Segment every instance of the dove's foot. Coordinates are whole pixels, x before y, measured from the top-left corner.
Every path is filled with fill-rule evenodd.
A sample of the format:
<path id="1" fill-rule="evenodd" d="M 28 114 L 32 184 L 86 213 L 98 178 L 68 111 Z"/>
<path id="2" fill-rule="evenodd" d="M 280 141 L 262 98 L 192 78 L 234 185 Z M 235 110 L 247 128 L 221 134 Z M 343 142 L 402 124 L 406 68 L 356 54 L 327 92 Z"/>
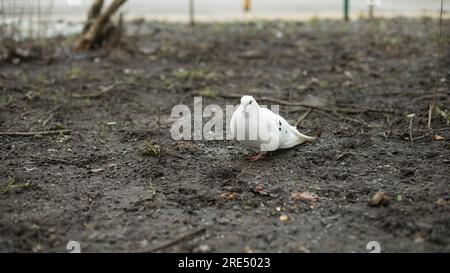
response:
<path id="1" fill-rule="evenodd" d="M 247 157 L 247 160 L 250 161 L 257 161 L 261 159 L 264 159 L 265 158 L 265 154 L 267 153 L 263 152 L 260 152 L 262 153 L 258 153 L 255 155 Z"/>

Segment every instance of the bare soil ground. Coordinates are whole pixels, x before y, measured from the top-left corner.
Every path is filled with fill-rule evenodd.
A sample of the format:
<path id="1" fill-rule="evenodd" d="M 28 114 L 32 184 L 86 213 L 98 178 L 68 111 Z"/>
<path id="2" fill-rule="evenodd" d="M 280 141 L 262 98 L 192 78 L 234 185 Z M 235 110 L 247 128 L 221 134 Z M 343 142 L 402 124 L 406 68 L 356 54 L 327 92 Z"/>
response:
<path id="1" fill-rule="evenodd" d="M 161 251 L 216 252 L 367 252 L 366 243 L 377 240 L 385 252 L 450 252 L 450 137 L 448 120 L 439 115 L 434 118 L 433 128 L 439 130 L 428 136 L 427 111 L 433 89 L 436 59 L 437 21 L 425 18 L 344 22 L 329 21 L 222 24 L 201 24 L 193 27 L 175 24 L 145 23 L 139 36 L 130 35 L 123 47 L 108 52 L 82 54 L 69 51 L 70 39 L 54 40 L 52 57 L 0 64 L 0 131 L 36 131 L 70 129 L 70 134 L 23 136 L 0 135 L 0 251 L 65 252 L 68 240 L 81 242 L 82 251 L 121 252 Z M 261 161 L 251 162 L 244 159 L 252 153 L 235 141 L 174 141 L 170 134 L 170 113 L 173 106 L 182 103 L 192 108 L 194 96 L 203 95 L 203 104 L 238 104 L 239 100 L 229 94 L 243 95 L 251 93 L 262 104 L 277 104 L 273 100 L 310 105 L 303 107 L 280 104 L 281 113 L 294 123 L 302 114 L 311 109 L 309 114 L 298 126 L 301 132 L 312 135 L 320 132 L 319 141 L 272 153 Z M 443 46 L 438 103 L 442 109 L 449 109 L 450 93 L 449 46 Z M 386 206 L 369 206 L 368 201 L 377 191 L 383 191 L 391 200 Z M 409 121 L 406 115 L 414 113 L 412 131 L 415 142 L 409 141 Z M 89 96 L 116 82 L 123 82 L 105 93 Z M 318 195 L 316 200 L 303 200 L 299 194 L 306 192 Z"/>

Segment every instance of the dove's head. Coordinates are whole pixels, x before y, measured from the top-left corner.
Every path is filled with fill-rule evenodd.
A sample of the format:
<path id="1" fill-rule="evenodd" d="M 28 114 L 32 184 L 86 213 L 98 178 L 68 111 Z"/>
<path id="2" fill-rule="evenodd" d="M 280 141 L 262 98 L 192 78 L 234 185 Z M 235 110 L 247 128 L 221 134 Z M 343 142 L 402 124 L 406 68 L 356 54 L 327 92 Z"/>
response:
<path id="1" fill-rule="evenodd" d="M 258 105 L 254 98 L 251 96 L 247 95 L 242 97 L 241 98 L 241 106 L 243 107 L 243 111 L 246 112 L 250 112 L 258 109 Z"/>

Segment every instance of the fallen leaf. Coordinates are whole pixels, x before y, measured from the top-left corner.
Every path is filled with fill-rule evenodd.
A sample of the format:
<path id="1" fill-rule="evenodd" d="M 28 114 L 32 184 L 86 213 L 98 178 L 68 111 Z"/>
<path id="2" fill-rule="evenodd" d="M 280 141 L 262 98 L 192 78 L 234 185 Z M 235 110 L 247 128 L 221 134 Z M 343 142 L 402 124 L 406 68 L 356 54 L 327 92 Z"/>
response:
<path id="1" fill-rule="evenodd" d="M 147 55 L 154 54 L 156 52 L 157 48 L 153 47 L 155 48 L 147 47 L 142 47 L 144 48 L 140 48 L 139 50 L 142 54 Z"/>
<path id="2" fill-rule="evenodd" d="M 251 59 L 264 58 L 264 53 L 258 50 L 249 50 L 239 55 L 243 58 Z"/>
<path id="3" fill-rule="evenodd" d="M 104 169 L 102 168 L 98 168 L 96 169 L 92 169 L 88 170 L 88 173 L 98 173 L 104 171 Z"/>
<path id="4" fill-rule="evenodd" d="M 244 248 L 244 252 L 247 253 L 254 253 L 254 251 L 251 247 L 247 246 Z"/>
<path id="5" fill-rule="evenodd" d="M 390 201 L 390 197 L 385 194 L 384 192 L 380 191 L 378 191 L 373 195 L 369 201 L 369 206 L 374 207 L 384 206 L 384 207 L 388 205 Z"/>
<path id="6" fill-rule="evenodd" d="M 344 74 L 345 76 L 351 79 L 353 79 L 354 78 L 352 73 L 349 71 L 345 71 Z"/>
<path id="7" fill-rule="evenodd" d="M 24 167 L 25 171 L 28 172 L 36 170 L 37 168 L 34 167 L 30 168 Z"/>
<path id="8" fill-rule="evenodd" d="M 295 192 L 291 194 L 291 199 L 294 201 L 309 201 L 307 202 L 313 201 L 317 201 L 319 196 L 313 193 L 307 192 Z"/>
<path id="9" fill-rule="evenodd" d="M 443 141 L 446 139 L 443 137 L 438 135 L 434 135 L 433 138 L 433 140 L 438 141 Z"/>
<path id="10" fill-rule="evenodd" d="M 258 184 L 254 190 L 254 192 L 259 193 L 261 195 L 268 195 L 268 191 L 266 190 L 262 184 Z"/>
<path id="11" fill-rule="evenodd" d="M 446 200 L 442 198 L 439 198 L 436 202 L 437 205 L 439 206 L 443 206 L 450 205 L 450 200 Z"/>
<path id="12" fill-rule="evenodd" d="M 414 240 L 415 243 L 423 243 L 425 240 L 425 238 L 423 234 L 419 233 L 417 233 Z"/>
<path id="13" fill-rule="evenodd" d="M 224 192 L 220 195 L 221 197 L 222 198 L 228 200 L 235 200 L 239 198 L 239 196 L 237 193 L 233 192 L 230 192 L 226 191 L 228 192 Z"/>
<path id="14" fill-rule="evenodd" d="M 290 220 L 289 216 L 285 214 L 284 214 L 279 217 L 279 218 L 281 222 L 285 222 L 289 220 Z"/>

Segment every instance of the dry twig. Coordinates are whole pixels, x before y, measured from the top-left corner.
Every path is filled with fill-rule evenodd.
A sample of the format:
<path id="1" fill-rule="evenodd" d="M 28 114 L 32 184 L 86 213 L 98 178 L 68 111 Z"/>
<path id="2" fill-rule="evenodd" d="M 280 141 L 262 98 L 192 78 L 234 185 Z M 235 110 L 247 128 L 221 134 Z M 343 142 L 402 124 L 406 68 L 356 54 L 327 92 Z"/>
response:
<path id="1" fill-rule="evenodd" d="M 295 124 L 295 127 L 297 127 L 299 123 L 303 120 L 309 115 L 312 110 L 311 108 L 308 108 L 308 110 L 300 116 L 297 120 Z"/>
<path id="2" fill-rule="evenodd" d="M 0 160 L 0 164 L 3 163 L 4 160 L 8 157 L 9 157 L 10 154 L 14 151 L 15 147 L 14 144 L 12 147 L 4 157 Z"/>
<path id="3" fill-rule="evenodd" d="M 363 108 L 336 108 L 338 107 L 330 108 L 306 103 L 298 102 L 292 102 L 284 100 L 274 98 L 270 97 L 262 97 L 258 100 L 265 101 L 280 104 L 278 105 L 294 106 L 298 106 L 315 109 L 331 112 L 339 112 L 353 114 L 357 114 L 367 112 L 393 113 L 396 113 L 397 111 L 390 109 Z M 237 94 L 229 93 L 231 94 L 221 94 L 218 96 L 225 98 L 241 98 L 241 95 Z"/>
<path id="4" fill-rule="evenodd" d="M 415 117 L 415 114 L 412 114 L 408 115 L 409 120 L 410 118 L 409 127 L 409 131 L 410 141 L 413 142 L 414 140 L 413 136 L 412 131 L 413 118 Z"/>
<path id="5" fill-rule="evenodd" d="M 45 127 L 48 122 L 54 117 L 54 113 L 51 113 L 47 119 L 42 123 L 42 127 Z"/>
<path id="6" fill-rule="evenodd" d="M 156 247 L 148 251 L 143 251 L 146 252 L 155 252 L 157 251 L 166 249 L 180 243 L 181 242 L 192 239 L 192 238 L 205 232 L 206 232 L 206 228 L 204 227 L 191 232 L 190 232 L 179 237 L 174 240 Z"/>
<path id="7" fill-rule="evenodd" d="M 118 82 L 104 88 L 100 91 L 99 92 L 84 94 L 74 93 L 73 92 L 72 97 L 79 98 L 96 98 L 101 96 L 111 91 L 116 87 L 121 84 L 123 84 L 123 82 Z"/>
<path id="8" fill-rule="evenodd" d="M 52 135 L 67 134 L 71 133 L 71 130 L 65 130 L 54 130 L 44 131 L 24 132 L 16 131 L 4 132 L 0 132 L 0 136 L 25 136 Z"/>

